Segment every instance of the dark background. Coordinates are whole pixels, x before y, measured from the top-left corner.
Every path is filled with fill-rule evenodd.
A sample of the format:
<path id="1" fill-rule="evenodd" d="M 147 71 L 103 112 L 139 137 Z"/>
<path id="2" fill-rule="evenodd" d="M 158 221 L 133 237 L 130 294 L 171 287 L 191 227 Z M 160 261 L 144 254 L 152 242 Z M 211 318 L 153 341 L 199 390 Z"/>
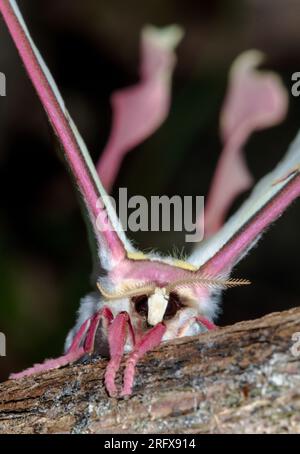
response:
<path id="1" fill-rule="evenodd" d="M 72 115 L 96 161 L 108 137 L 111 118 L 109 98 L 113 90 L 132 84 L 138 80 L 139 33 L 145 22 L 160 26 L 176 22 L 185 27 L 186 35 L 178 50 L 178 64 L 174 75 L 172 109 L 168 119 L 156 134 L 126 157 L 115 188 L 126 186 L 130 195 L 205 195 L 221 148 L 218 133 L 218 117 L 225 91 L 228 69 L 233 59 L 244 50 L 256 47 L 268 55 L 266 67 L 279 71 L 290 93 L 292 73 L 300 70 L 300 4 L 298 0 L 225 0 L 221 1 L 121 0 L 48 0 L 18 0 L 35 41 L 54 75 Z M 65 335 L 74 322 L 79 300 L 90 288 L 91 256 L 77 198 L 69 176 L 55 152 L 56 145 L 42 108 L 27 77 L 4 24 L 0 19 L 0 70 L 7 75 L 7 97 L 0 100 L 0 329 L 7 336 L 7 358 L 0 358 L 0 377 L 5 378 L 10 371 L 16 371 L 61 352 Z M 272 311 L 282 310 L 299 304 L 300 202 L 294 204 L 236 270 L 234 275 L 251 279 L 253 286 L 230 290 L 224 294 L 220 325 L 257 317 Z M 257 179 L 273 167 L 283 154 L 300 126 L 300 99 L 290 96 L 290 108 L 287 120 L 280 126 L 253 135 L 245 148 L 250 169 Z M 132 235 L 141 248 L 155 247 L 164 252 L 184 246 L 184 237 L 178 233 L 161 235 L 148 233 Z M 245 195 L 238 200 L 233 209 L 239 205 Z"/>

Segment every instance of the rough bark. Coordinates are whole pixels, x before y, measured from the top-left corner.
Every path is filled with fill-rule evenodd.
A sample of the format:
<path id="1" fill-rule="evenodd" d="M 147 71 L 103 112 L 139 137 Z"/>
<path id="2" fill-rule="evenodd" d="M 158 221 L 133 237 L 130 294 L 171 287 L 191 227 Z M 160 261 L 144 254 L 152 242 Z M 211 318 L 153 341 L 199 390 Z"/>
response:
<path id="1" fill-rule="evenodd" d="M 291 352 L 293 333 L 300 332 L 300 307 L 280 313 L 274 313 L 257 320 L 243 322 L 192 338 L 186 338 L 165 344 L 147 355 L 139 364 L 133 396 L 128 400 L 109 399 L 103 386 L 103 376 L 107 361 L 102 359 L 94 359 L 87 364 L 76 364 L 44 374 L 15 381 L 8 381 L 0 385 L 0 433 L 7 433 L 229 433 L 300 433 L 300 356 Z"/>

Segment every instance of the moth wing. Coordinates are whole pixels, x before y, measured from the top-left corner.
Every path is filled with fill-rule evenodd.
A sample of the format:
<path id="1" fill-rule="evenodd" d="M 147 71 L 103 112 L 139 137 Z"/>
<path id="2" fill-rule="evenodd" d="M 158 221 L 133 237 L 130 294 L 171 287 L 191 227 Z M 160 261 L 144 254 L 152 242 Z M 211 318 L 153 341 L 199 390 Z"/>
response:
<path id="1" fill-rule="evenodd" d="M 111 95 L 112 115 L 112 124 L 110 136 L 97 165 L 97 169 L 105 188 L 109 191 L 113 185 L 125 154 L 141 143 L 155 132 L 167 118 L 170 109 L 172 78 L 176 60 L 175 49 L 182 37 L 183 32 L 179 26 L 172 25 L 161 28 L 147 26 L 143 27 L 141 35 L 140 78 L 136 84 L 116 91 Z"/>
<path id="2" fill-rule="evenodd" d="M 234 265 L 239 262 L 252 246 L 256 243 L 268 226 L 274 222 L 284 211 L 300 194 L 300 132 L 291 145 L 286 155 L 279 163 L 274 170 L 261 179 L 254 188 L 250 196 L 237 211 L 224 225 L 217 233 L 204 242 L 199 244 L 188 260 L 193 264 L 198 267 L 200 272 L 215 275 L 225 274 L 231 271 Z"/>
<path id="3" fill-rule="evenodd" d="M 114 207 L 101 182 L 86 146 L 64 103 L 63 99 L 55 82 L 39 51 L 33 41 L 18 6 L 14 0 L 0 1 L 0 10 L 2 14 L 30 78 L 48 116 L 51 124 L 62 146 L 63 153 L 82 196 L 97 240 L 101 260 L 105 268 L 109 268 L 122 259 L 128 251 L 135 251 L 127 239 L 118 218 Z"/>
<path id="4" fill-rule="evenodd" d="M 217 232 L 223 225 L 227 214 L 236 197 L 253 186 L 254 181 L 247 164 L 244 154 L 244 145 L 252 134 L 256 131 L 274 126 L 283 121 L 288 111 L 288 91 L 277 74 L 271 71 L 262 70 L 260 66 L 266 57 L 258 50 L 248 50 L 239 55 L 232 64 L 229 73 L 228 86 L 220 115 L 220 129 L 223 146 L 211 184 L 205 206 L 205 237 L 207 238 Z M 203 222 L 203 215 L 199 220 Z M 223 190 L 226 184 L 226 191 Z"/>

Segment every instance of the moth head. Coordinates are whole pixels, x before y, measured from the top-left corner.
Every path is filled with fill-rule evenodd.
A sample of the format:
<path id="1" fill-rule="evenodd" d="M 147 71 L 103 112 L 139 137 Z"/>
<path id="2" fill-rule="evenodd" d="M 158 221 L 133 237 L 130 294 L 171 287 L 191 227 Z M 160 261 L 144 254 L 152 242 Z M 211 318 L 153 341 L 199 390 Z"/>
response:
<path id="1" fill-rule="evenodd" d="M 103 298 L 109 303 L 115 301 L 127 299 L 129 300 L 131 314 L 136 318 L 145 321 L 149 327 L 154 326 L 162 322 L 168 323 L 169 321 L 175 319 L 178 313 L 186 309 L 195 309 L 195 315 L 201 314 L 201 298 L 198 300 L 199 288 L 206 291 L 204 294 L 210 289 L 222 288 L 248 284 L 250 281 L 229 279 L 228 280 L 216 279 L 205 277 L 195 277 L 185 278 L 166 283 L 163 286 L 160 282 L 151 281 L 139 283 L 131 280 L 114 291 L 109 291 L 98 282 L 98 288 Z"/>
<path id="2" fill-rule="evenodd" d="M 145 285 L 141 285 L 135 284 L 114 293 L 109 293 L 98 283 L 98 287 L 101 294 L 108 303 L 128 298 L 130 302 L 130 311 L 135 317 L 145 321 L 148 326 L 154 326 L 160 322 L 167 321 L 175 317 L 179 310 L 184 309 L 184 300 L 180 296 L 180 294 L 174 291 L 170 291 L 165 287 L 160 287 L 153 283 L 149 283 Z"/>

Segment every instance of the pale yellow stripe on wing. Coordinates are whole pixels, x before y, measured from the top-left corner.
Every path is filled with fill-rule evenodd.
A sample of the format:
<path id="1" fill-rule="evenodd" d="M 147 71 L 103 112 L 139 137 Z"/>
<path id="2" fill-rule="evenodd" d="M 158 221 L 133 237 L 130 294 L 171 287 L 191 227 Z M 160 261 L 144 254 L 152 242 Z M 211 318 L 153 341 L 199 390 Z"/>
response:
<path id="1" fill-rule="evenodd" d="M 171 266 L 173 266 L 186 270 L 193 271 L 197 271 L 198 269 L 197 267 L 183 260 L 176 259 L 175 258 L 173 263 L 171 264 L 166 261 L 157 259 L 153 260 L 155 261 L 156 260 L 162 263 L 165 263 Z M 139 252 L 127 252 L 127 257 L 131 260 L 150 260 L 150 259 L 147 255 L 142 252 L 138 251 Z"/>

